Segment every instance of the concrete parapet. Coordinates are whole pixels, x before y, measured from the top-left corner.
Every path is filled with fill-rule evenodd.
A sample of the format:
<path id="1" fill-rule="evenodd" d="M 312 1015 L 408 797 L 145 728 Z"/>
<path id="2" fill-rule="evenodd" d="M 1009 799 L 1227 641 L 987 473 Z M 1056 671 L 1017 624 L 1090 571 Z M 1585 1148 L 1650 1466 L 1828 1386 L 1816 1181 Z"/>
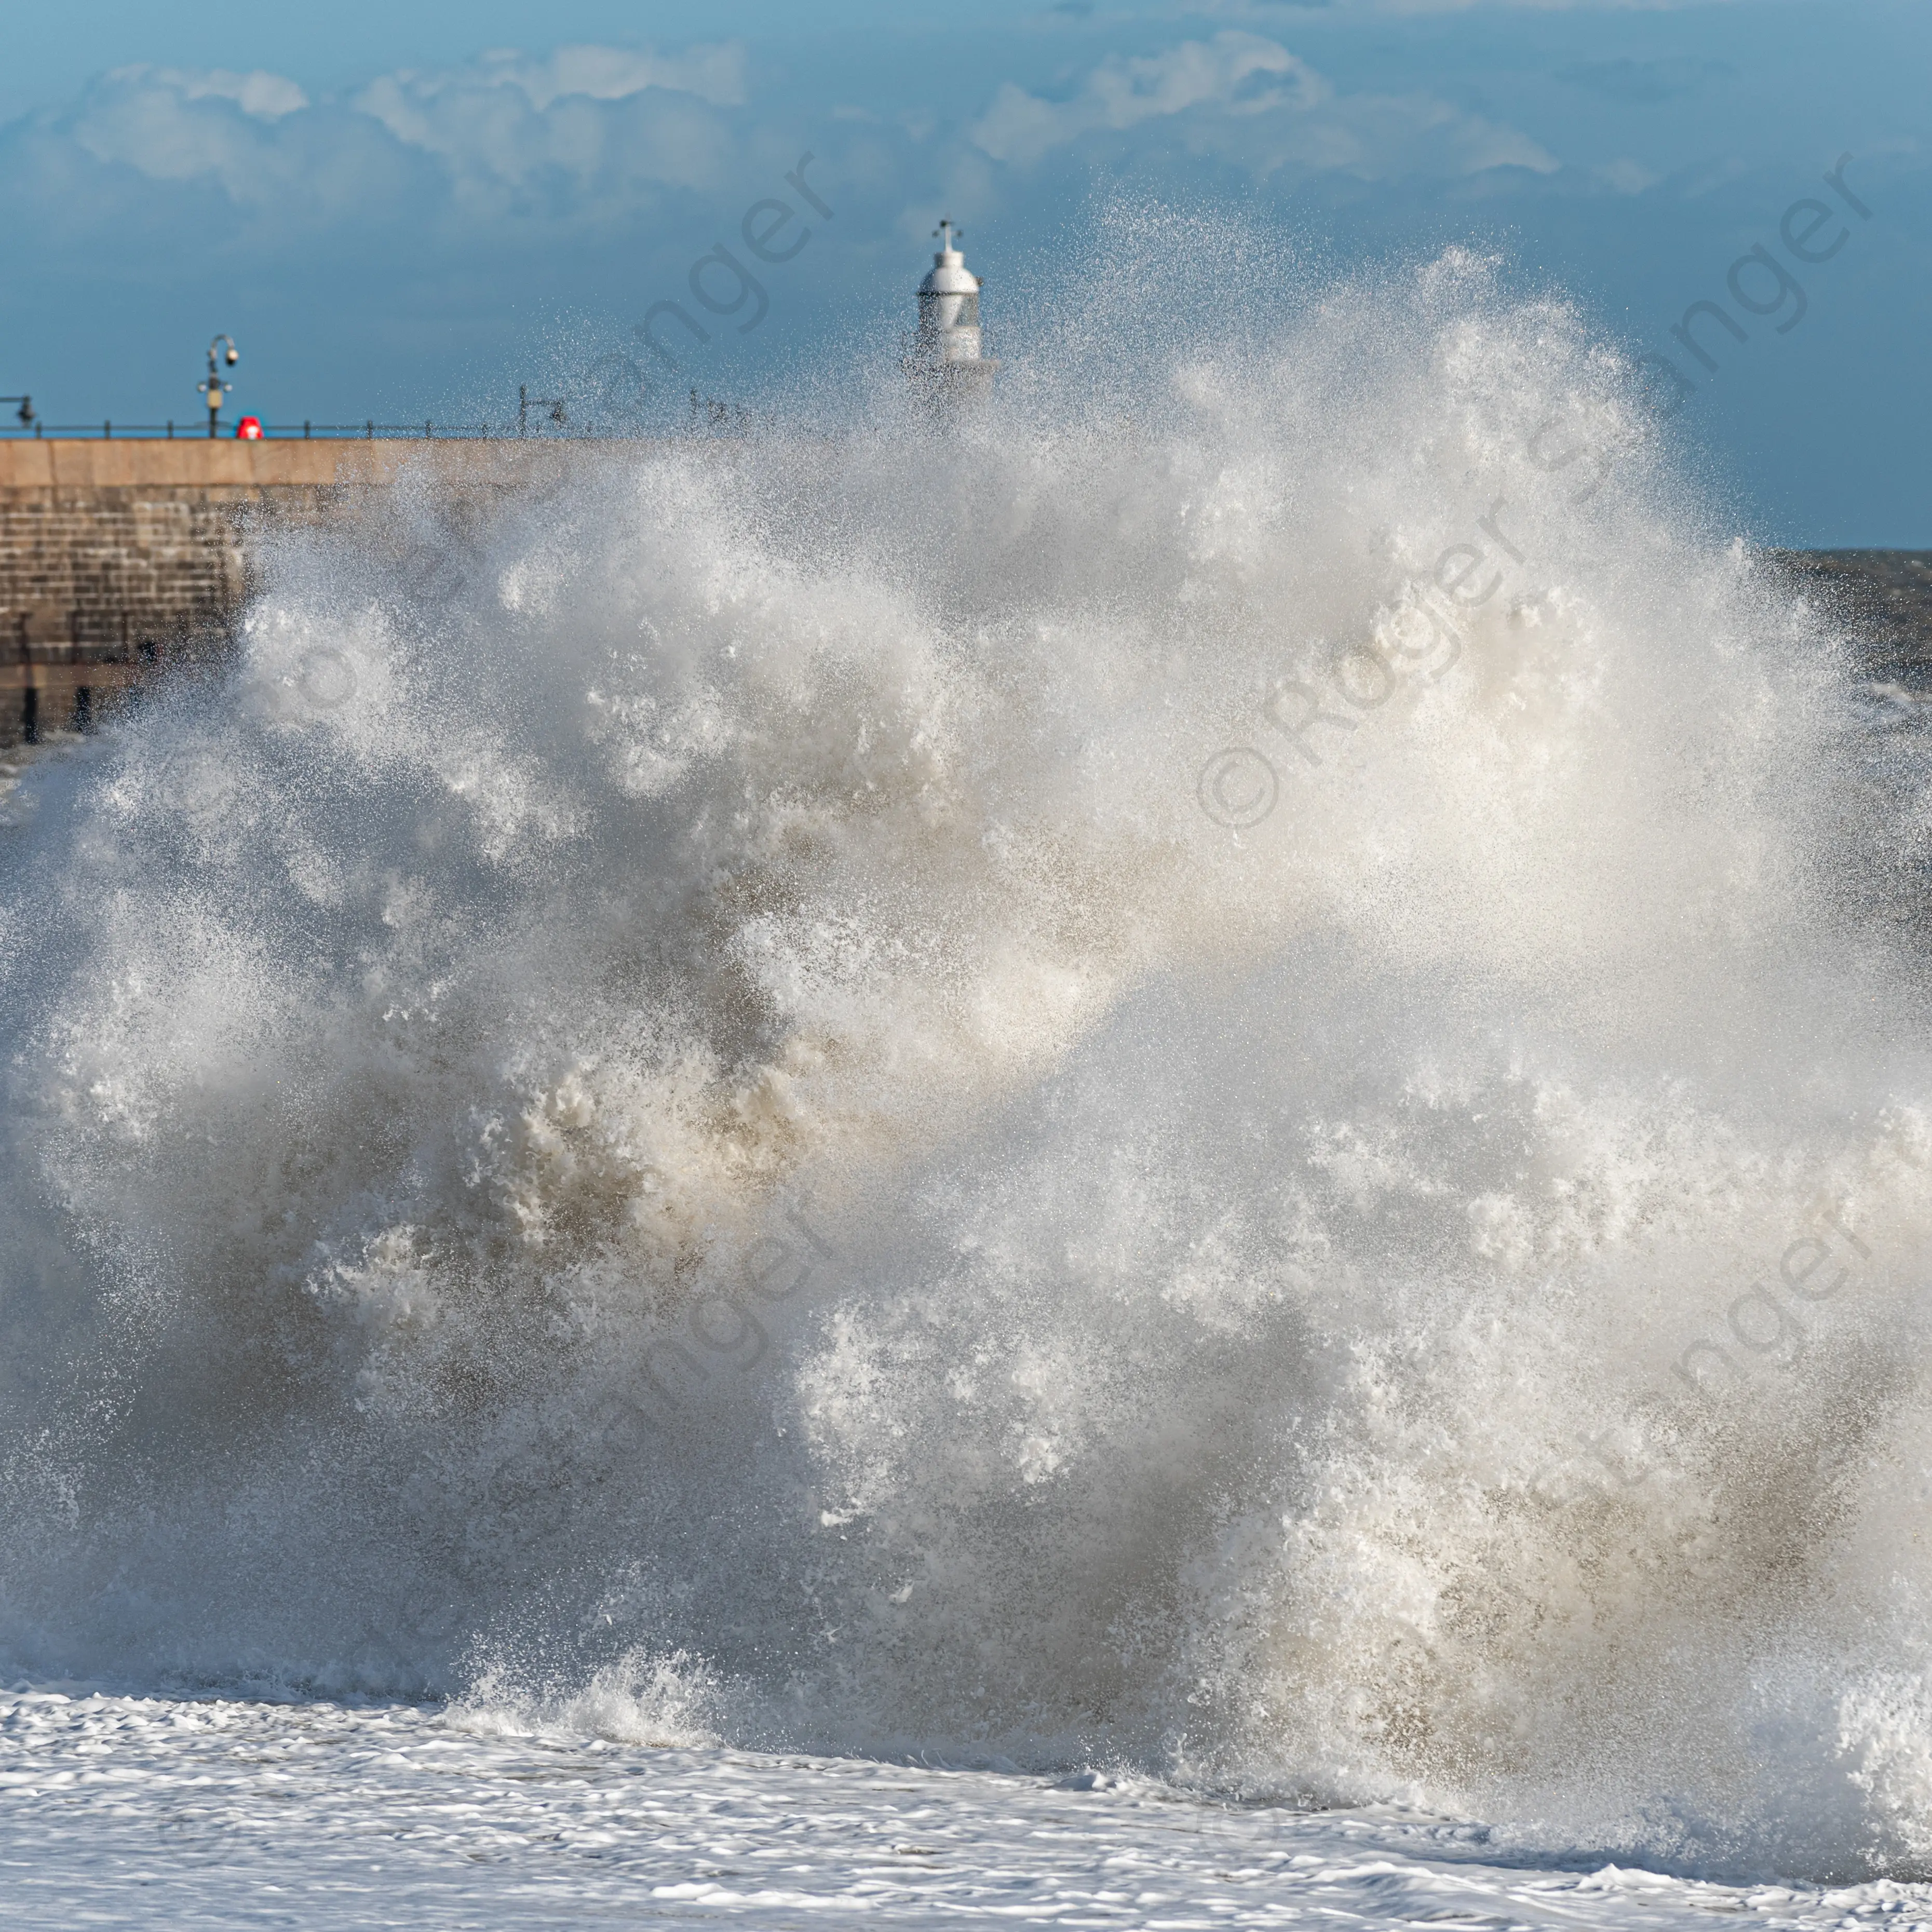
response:
<path id="1" fill-rule="evenodd" d="M 514 439 L 380 440 L 122 439 L 0 440 L 0 489 L 154 488 L 223 492 L 245 497 L 256 492 L 382 484 L 410 472 L 470 485 L 514 487 L 533 478 L 590 463 L 608 462 L 650 446 L 609 440 Z"/>

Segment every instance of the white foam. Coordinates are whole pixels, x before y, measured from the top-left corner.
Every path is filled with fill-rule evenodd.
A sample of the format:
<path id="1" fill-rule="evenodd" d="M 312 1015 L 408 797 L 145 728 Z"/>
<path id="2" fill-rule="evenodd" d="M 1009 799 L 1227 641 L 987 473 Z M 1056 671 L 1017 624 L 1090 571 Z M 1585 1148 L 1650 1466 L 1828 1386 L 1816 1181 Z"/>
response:
<path id="1" fill-rule="evenodd" d="M 1550 1844 L 1724 1873 L 1857 1877 L 1918 1868 L 1925 1754 L 1920 1269 L 1932 1212 L 1920 970 L 1906 938 L 1918 807 L 1858 750 L 1856 687 L 1822 617 L 1786 598 L 1673 470 L 1619 362 L 1558 304 L 1511 300 L 1466 255 L 1371 284 L 1286 286 L 1262 344 L 1160 293 L 1157 244 L 1139 285 L 1172 336 L 1095 307 L 944 448 L 882 394 L 868 433 L 664 447 L 600 466 L 457 537 L 426 488 L 367 528 L 286 538 L 273 554 L 235 667 L 29 779 L 6 886 L 3 1645 L 23 1669 L 323 1691 L 467 1694 L 472 1713 L 767 1749 L 928 1754 L 1034 1767 L 1102 1762 L 1214 1792 L 1428 1804 Z M 1418 590 L 1457 544 L 1480 550 L 1459 652 L 1424 640 Z M 1203 774 L 1232 746 L 1268 759 L 1279 796 L 1265 817 L 1203 809 Z M 1616 457 L 1596 488 L 1528 454 L 1550 424 Z M 1293 735 L 1300 681 L 1339 719 Z"/>

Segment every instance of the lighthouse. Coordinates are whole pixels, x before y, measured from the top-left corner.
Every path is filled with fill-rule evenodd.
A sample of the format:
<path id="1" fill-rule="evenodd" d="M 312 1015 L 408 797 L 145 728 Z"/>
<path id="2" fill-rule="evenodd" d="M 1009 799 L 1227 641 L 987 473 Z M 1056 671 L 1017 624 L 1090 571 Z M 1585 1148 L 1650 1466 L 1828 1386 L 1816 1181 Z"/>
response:
<path id="1" fill-rule="evenodd" d="M 918 288 L 918 327 L 912 353 L 907 360 L 908 373 L 938 396 L 977 399 L 986 394 L 998 364 L 984 356 L 979 304 L 981 282 L 964 268 L 958 234 L 949 219 L 943 219 L 934 233 L 943 245 Z"/>

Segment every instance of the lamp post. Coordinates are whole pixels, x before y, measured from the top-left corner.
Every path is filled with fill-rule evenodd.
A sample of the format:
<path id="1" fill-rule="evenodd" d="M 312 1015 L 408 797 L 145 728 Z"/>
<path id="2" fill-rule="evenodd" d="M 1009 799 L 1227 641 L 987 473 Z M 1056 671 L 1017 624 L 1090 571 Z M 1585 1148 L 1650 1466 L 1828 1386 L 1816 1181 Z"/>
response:
<path id="1" fill-rule="evenodd" d="M 231 368 L 238 362 L 238 352 L 231 337 L 223 332 L 212 338 L 208 352 L 208 376 L 196 386 L 204 396 L 209 413 L 208 436 L 213 440 L 218 434 L 219 415 L 225 397 L 232 389 L 232 385 L 225 384 L 220 373 L 220 362 L 217 356 L 220 345 L 226 344 L 225 354 L 221 358 Z"/>

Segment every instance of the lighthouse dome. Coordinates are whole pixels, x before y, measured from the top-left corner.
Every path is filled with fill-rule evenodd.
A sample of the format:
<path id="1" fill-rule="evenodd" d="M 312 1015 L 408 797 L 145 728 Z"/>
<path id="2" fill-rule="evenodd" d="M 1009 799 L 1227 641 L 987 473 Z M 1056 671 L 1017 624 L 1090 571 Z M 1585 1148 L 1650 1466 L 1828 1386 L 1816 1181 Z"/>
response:
<path id="1" fill-rule="evenodd" d="M 934 265 L 922 279 L 918 289 L 920 297 L 978 294 L 980 286 L 979 279 L 964 268 L 962 251 L 950 247 L 935 254 Z"/>

